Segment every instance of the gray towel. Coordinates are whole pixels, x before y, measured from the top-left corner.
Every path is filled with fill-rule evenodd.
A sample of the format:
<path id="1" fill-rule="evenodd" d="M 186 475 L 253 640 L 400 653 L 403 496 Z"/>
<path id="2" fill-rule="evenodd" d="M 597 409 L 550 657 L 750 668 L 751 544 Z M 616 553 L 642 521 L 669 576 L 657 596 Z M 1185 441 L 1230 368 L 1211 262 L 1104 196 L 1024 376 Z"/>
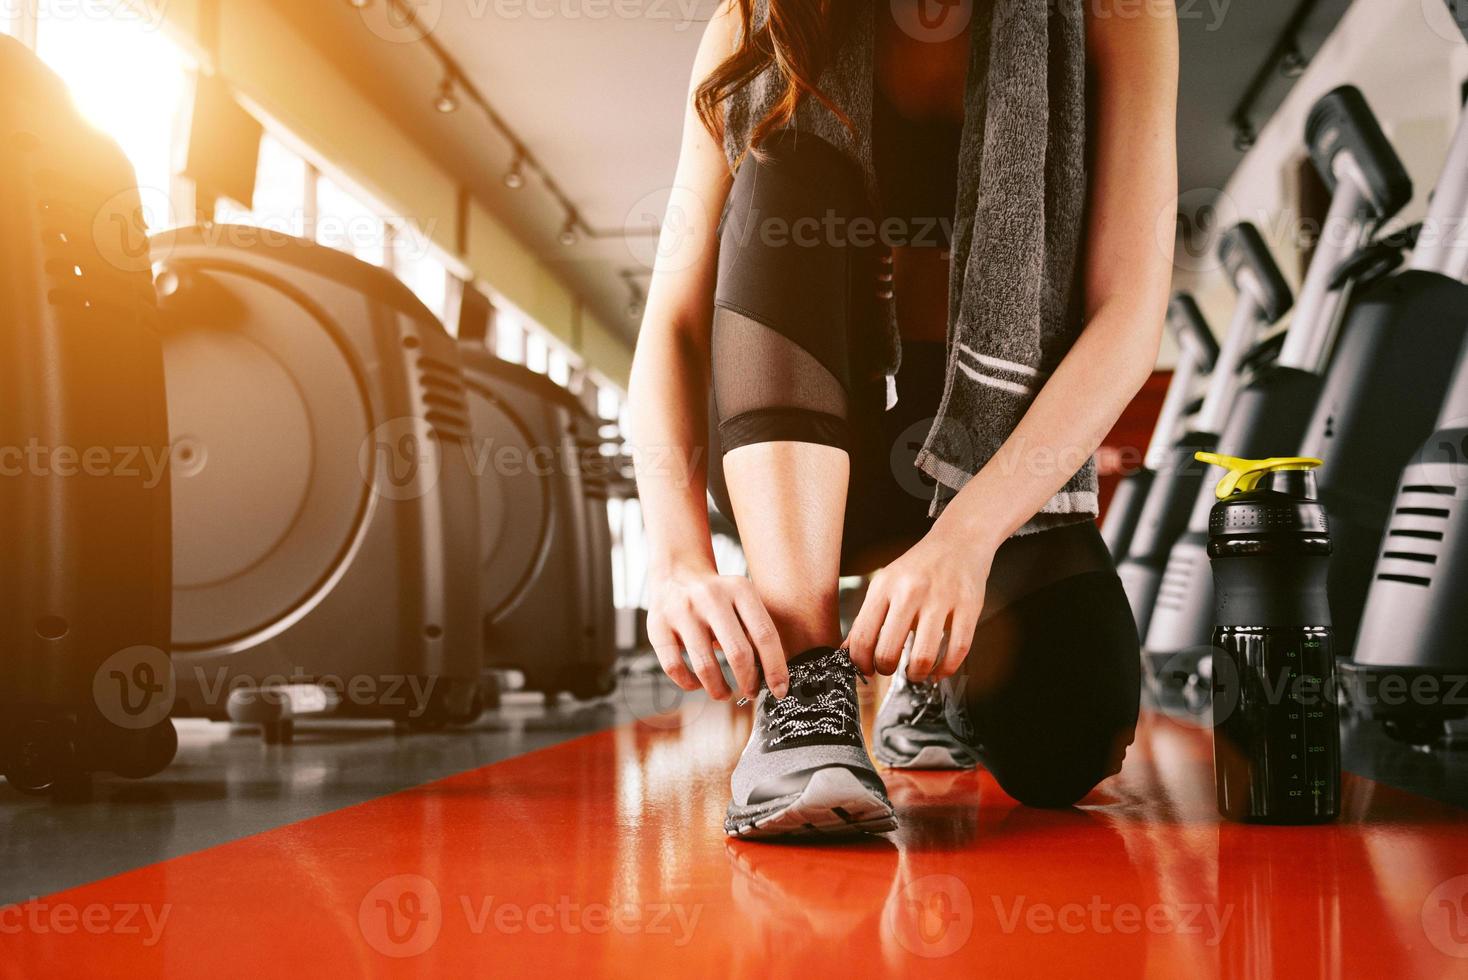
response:
<path id="1" fill-rule="evenodd" d="M 1066 354 L 1081 330 L 1083 309 L 1079 277 L 1086 194 L 1086 76 L 1083 0 L 975 0 L 954 228 L 947 374 L 941 405 L 916 465 L 939 482 L 932 510 L 935 516 L 1008 439 L 1052 369 Z M 875 210 L 879 198 L 871 147 L 875 0 L 851 0 L 855 5 L 846 35 L 819 81 L 822 91 L 852 119 L 855 135 L 816 99 L 804 99 L 792 125 L 841 147 L 862 166 Z M 1073 470 L 1066 485 L 1020 533 L 1088 519 L 1098 512 L 1095 460 L 1054 460 L 1037 453 L 1023 465 Z M 772 67 L 725 104 L 725 149 L 732 165 L 742 158 L 754 127 L 780 96 L 780 80 Z M 881 365 L 891 379 L 900 363 L 900 339 L 891 303 Z M 755 0 L 756 18 L 767 16 L 766 0 Z"/>

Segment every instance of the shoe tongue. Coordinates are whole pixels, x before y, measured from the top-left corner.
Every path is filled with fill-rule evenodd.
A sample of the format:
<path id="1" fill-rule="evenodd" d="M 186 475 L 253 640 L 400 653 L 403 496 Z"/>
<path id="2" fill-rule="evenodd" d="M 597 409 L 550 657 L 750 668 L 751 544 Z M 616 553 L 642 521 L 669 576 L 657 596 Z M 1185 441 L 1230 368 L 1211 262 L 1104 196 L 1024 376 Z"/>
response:
<path id="1" fill-rule="evenodd" d="M 840 665 L 850 658 L 842 651 L 833 647 L 818 647 L 804 652 L 793 658 L 787 660 L 787 668 L 791 670 L 814 671 L 828 670 Z"/>

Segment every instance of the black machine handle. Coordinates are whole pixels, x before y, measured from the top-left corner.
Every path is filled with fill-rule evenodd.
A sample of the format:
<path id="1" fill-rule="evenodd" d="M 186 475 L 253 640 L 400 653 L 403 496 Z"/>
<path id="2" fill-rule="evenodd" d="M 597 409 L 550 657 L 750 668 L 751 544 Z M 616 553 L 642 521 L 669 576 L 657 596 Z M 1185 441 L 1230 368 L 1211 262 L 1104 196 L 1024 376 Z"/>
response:
<path id="1" fill-rule="evenodd" d="M 1259 304 L 1266 323 L 1276 323 L 1293 305 L 1293 295 L 1270 250 L 1256 226 L 1250 222 L 1240 222 L 1223 235 L 1218 246 L 1219 257 L 1237 292 L 1248 290 Z"/>
<path id="2" fill-rule="evenodd" d="M 1359 89 L 1347 84 L 1334 90 L 1316 102 L 1307 120 L 1306 143 L 1317 171 L 1333 194 L 1339 177 L 1337 166 L 1342 154 L 1348 152 L 1364 182 L 1363 189 L 1377 212 L 1378 222 L 1384 222 L 1396 214 L 1411 200 L 1413 189 L 1410 177 Z"/>
<path id="3" fill-rule="evenodd" d="M 1420 222 L 1393 234 L 1374 241 L 1337 266 L 1330 285 L 1331 290 L 1341 289 L 1350 281 L 1363 288 L 1379 280 L 1399 268 L 1405 260 L 1405 253 L 1413 249 L 1423 228 Z"/>
<path id="4" fill-rule="evenodd" d="M 1192 353 L 1199 368 L 1205 373 L 1212 371 L 1219 355 L 1218 343 L 1193 297 L 1185 292 L 1174 295 L 1168 307 L 1167 323 L 1180 347 Z"/>
<path id="5" fill-rule="evenodd" d="M 1249 372 L 1255 372 L 1275 362 L 1278 358 L 1287 337 L 1288 331 L 1281 330 L 1257 344 L 1246 356 L 1242 365 L 1242 370 Z"/>

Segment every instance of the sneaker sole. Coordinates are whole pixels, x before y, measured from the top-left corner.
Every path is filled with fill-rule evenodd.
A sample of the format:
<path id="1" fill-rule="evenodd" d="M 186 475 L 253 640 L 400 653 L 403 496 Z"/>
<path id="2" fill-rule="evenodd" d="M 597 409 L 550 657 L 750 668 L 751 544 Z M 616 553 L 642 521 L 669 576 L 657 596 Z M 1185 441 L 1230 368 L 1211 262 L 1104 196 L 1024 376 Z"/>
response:
<path id="1" fill-rule="evenodd" d="M 840 766 L 816 772 L 801 792 L 750 807 L 737 807 L 731 804 L 724 826 L 728 836 L 745 839 L 792 838 L 886 833 L 896 829 L 895 812 L 890 801 L 859 780 L 851 771 Z"/>
<path id="2" fill-rule="evenodd" d="M 976 768 L 977 760 L 973 753 L 965 747 L 954 746 L 950 747 L 934 745 L 925 746 L 913 756 L 900 756 L 894 754 L 880 744 L 873 753 L 877 761 L 888 768 L 897 769 L 932 770 L 959 770 Z"/>

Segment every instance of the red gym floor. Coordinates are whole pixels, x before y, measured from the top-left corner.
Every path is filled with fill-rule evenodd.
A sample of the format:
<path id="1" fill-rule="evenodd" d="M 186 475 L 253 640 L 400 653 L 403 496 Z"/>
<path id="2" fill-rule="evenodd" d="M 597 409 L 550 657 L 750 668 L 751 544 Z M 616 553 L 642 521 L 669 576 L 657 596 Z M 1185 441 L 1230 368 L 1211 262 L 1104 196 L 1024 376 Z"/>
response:
<path id="1" fill-rule="evenodd" d="M 729 768 L 748 731 L 748 711 L 691 701 L 678 713 L 658 715 L 0 911 L 0 976 L 188 975 L 255 978 L 281 976 L 790 976 L 1195 976 L 1447 978 L 1468 976 L 1468 825 L 1461 810 L 1348 775 L 1344 819 L 1336 827 L 1278 828 L 1225 825 L 1214 814 L 1208 737 L 1176 721 L 1149 716 L 1123 772 L 1075 810 L 1054 813 L 1017 807 L 984 774 L 887 774 L 903 827 L 896 835 L 856 843 L 795 846 L 728 842 L 720 830 Z"/>

